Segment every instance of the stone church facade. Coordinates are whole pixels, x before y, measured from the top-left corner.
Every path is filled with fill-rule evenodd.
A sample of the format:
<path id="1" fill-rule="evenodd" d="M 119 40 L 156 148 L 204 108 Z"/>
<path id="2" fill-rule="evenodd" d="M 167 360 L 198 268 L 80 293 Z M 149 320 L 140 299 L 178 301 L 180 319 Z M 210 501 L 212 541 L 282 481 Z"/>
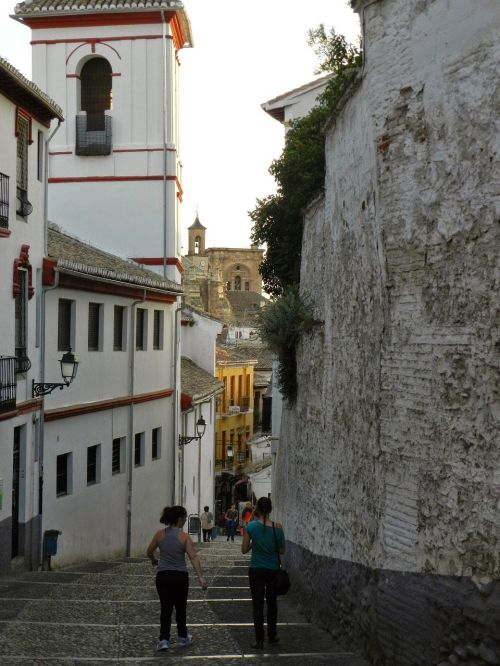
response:
<path id="1" fill-rule="evenodd" d="M 296 405 L 284 409 L 273 491 L 277 518 L 283 521 L 287 538 L 287 563 L 306 608 L 348 644 L 355 637 L 377 665 L 406 666 L 462 663 L 499 664 L 500 590 L 500 486 L 499 317 L 498 135 L 494 135 L 499 113 L 498 81 L 500 6 L 496 0 L 375 0 L 353 0 L 363 26 L 364 66 L 327 126 L 325 194 L 306 211 L 302 253 L 301 290 L 315 296 L 315 317 L 325 323 L 304 339 L 297 356 L 299 390 Z"/>
<path id="2" fill-rule="evenodd" d="M 262 279 L 259 272 L 259 266 L 263 258 L 264 251 L 256 246 L 248 248 L 206 248 L 205 239 L 206 227 L 201 224 L 198 215 L 188 230 L 188 254 L 183 257 L 183 286 L 187 303 L 203 310 L 227 323 L 236 323 L 243 316 L 240 302 L 249 303 L 254 311 L 262 299 Z M 246 297 L 232 298 L 233 293 L 239 294 L 246 291 Z"/>

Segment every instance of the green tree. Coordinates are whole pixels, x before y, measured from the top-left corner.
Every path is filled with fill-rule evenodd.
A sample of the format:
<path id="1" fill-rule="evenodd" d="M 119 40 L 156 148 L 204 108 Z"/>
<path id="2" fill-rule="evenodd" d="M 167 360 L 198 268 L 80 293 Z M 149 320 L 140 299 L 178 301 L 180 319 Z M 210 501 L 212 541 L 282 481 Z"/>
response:
<path id="1" fill-rule="evenodd" d="M 280 157 L 272 162 L 269 171 L 276 181 L 276 194 L 258 200 L 255 209 L 249 213 L 252 223 L 252 241 L 267 246 L 266 254 L 261 266 L 261 273 L 266 291 L 273 296 L 279 296 L 287 286 L 299 284 L 303 219 L 303 208 L 323 190 L 325 167 L 323 128 L 326 120 L 341 97 L 361 62 L 360 49 L 347 42 L 344 36 L 336 34 L 333 28 L 327 33 L 322 23 L 318 28 L 309 31 L 308 43 L 321 61 L 315 73 L 330 73 L 331 77 L 317 104 L 308 115 L 290 122 L 285 138 L 285 145 Z"/>
<path id="2" fill-rule="evenodd" d="M 359 48 L 348 43 L 344 36 L 336 34 L 333 28 L 327 33 L 323 24 L 309 31 L 308 43 L 314 50 L 320 62 L 315 74 L 327 73 L 331 76 L 325 89 L 308 115 L 290 122 L 287 129 L 284 148 L 279 158 L 273 161 L 269 169 L 276 182 L 276 194 L 257 200 L 255 210 L 248 212 L 252 221 L 252 241 L 266 246 L 266 253 L 260 268 L 265 290 L 275 299 L 266 308 L 261 323 L 261 336 L 277 354 L 279 362 L 279 381 L 284 397 L 293 403 L 296 393 L 296 372 L 295 349 L 299 337 L 304 331 L 303 309 L 298 312 L 300 300 L 299 290 L 303 219 L 303 209 L 323 190 L 325 173 L 324 128 L 326 121 L 341 98 L 361 63 L 361 53 Z M 311 316 L 304 321 L 311 322 Z"/>

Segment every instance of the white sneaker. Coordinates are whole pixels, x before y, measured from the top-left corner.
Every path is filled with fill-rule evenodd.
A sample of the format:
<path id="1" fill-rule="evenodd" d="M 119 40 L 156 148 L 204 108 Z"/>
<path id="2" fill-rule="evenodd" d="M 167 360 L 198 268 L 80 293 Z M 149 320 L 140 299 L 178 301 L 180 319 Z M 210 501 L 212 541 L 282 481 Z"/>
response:
<path id="1" fill-rule="evenodd" d="M 190 645 L 193 641 L 193 636 L 190 634 L 188 634 L 187 637 L 179 637 L 178 640 L 178 644 L 183 647 L 186 647 Z"/>
<path id="2" fill-rule="evenodd" d="M 159 641 L 157 647 L 157 651 L 161 651 L 165 652 L 168 650 L 169 646 L 169 641 L 165 639 Z"/>

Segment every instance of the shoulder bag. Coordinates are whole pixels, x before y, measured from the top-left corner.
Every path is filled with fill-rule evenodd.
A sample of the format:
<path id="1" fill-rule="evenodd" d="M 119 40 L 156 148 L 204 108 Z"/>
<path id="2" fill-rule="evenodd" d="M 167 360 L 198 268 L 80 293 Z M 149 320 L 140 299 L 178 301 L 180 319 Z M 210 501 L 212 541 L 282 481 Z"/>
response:
<path id="1" fill-rule="evenodd" d="M 284 595 L 290 590 L 291 584 L 289 576 L 286 570 L 282 568 L 281 561 L 278 544 L 274 522 L 272 522 L 273 531 L 276 550 L 278 556 L 279 568 L 276 574 L 276 592 L 278 596 Z"/>

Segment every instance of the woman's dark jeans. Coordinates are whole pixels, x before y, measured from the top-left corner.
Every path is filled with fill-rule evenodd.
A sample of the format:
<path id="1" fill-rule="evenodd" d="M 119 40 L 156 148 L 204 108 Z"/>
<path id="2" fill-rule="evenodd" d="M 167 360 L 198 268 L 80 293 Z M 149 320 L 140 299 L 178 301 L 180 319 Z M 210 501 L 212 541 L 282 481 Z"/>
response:
<path id="1" fill-rule="evenodd" d="M 267 629 L 268 637 L 271 641 L 276 638 L 277 615 L 277 597 L 275 583 L 277 570 L 260 568 L 249 568 L 249 580 L 253 606 L 253 617 L 255 632 L 256 642 L 264 642 L 264 599 L 266 600 L 267 606 Z"/>
<path id="2" fill-rule="evenodd" d="M 234 540 L 236 525 L 236 521 L 234 520 L 228 520 L 227 523 L 227 535 L 228 541 L 230 538 L 233 542 Z"/>
<path id="3" fill-rule="evenodd" d="M 157 573 L 156 578 L 156 586 L 161 605 L 160 626 L 160 633 L 159 640 L 170 640 L 171 618 L 173 609 L 175 606 L 176 614 L 177 633 L 179 637 L 187 637 L 186 615 L 187 611 L 187 601 L 189 586 L 189 578 L 187 572 L 177 571 L 162 571 Z"/>

